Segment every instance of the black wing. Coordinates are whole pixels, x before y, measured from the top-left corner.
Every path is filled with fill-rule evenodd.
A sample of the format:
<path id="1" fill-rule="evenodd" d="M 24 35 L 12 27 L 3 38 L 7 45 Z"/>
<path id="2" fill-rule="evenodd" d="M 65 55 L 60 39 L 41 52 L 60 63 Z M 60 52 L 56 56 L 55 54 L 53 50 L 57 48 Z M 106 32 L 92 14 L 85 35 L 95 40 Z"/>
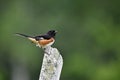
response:
<path id="1" fill-rule="evenodd" d="M 34 37 L 37 41 L 43 39 L 50 39 L 52 37 L 46 34 L 44 35 L 36 36 Z"/>

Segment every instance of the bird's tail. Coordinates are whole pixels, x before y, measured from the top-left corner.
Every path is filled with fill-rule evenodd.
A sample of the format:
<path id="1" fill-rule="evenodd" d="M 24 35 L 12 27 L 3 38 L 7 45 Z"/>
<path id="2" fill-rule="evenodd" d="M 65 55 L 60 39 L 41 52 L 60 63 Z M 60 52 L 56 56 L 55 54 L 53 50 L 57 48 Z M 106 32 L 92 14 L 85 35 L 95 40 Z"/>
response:
<path id="1" fill-rule="evenodd" d="M 16 33 L 16 35 L 25 37 L 29 39 L 31 41 L 36 44 L 38 43 L 35 38 L 36 37 L 29 36 L 24 34 L 18 33 Z"/>
<path id="2" fill-rule="evenodd" d="M 21 36 L 28 38 L 32 36 L 24 35 L 26 34 L 16 33 L 16 35 Z"/>

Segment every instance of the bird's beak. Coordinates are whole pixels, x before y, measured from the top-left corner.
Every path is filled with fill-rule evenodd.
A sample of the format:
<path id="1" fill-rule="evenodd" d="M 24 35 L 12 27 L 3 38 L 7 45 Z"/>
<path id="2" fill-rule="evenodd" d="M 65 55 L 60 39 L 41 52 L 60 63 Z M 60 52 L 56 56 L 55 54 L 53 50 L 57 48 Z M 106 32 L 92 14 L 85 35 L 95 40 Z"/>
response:
<path id="1" fill-rule="evenodd" d="M 33 42 L 33 43 L 38 44 L 38 40 L 37 42 L 36 39 L 29 37 L 28 39 Z"/>

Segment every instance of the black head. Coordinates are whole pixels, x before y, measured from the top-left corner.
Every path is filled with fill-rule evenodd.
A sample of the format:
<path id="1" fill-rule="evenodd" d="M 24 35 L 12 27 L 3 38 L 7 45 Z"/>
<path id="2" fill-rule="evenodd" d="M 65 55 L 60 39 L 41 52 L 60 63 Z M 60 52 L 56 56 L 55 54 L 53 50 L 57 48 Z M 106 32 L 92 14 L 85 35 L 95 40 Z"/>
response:
<path id="1" fill-rule="evenodd" d="M 54 37 L 56 35 L 57 31 L 53 30 L 50 30 L 50 32 L 49 30 L 47 34 L 51 36 L 52 37 Z"/>

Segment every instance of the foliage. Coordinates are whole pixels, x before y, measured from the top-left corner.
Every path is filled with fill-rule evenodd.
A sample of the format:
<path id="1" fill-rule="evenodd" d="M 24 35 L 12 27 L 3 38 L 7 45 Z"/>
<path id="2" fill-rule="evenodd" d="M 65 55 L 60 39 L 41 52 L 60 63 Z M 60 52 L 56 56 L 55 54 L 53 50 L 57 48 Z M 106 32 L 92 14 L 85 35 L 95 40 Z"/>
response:
<path id="1" fill-rule="evenodd" d="M 26 74 L 22 77 L 24 78 L 27 77 L 26 80 L 38 80 L 39 73 L 42 61 L 43 55 L 43 51 L 30 42 L 26 39 L 15 36 L 14 33 L 18 32 L 23 33 L 30 35 L 37 35 L 45 33 L 49 30 L 54 29 L 58 31 L 58 33 L 56 37 L 56 41 L 53 47 L 57 47 L 63 56 L 64 60 L 64 64 L 61 77 L 61 80 L 120 80 L 120 52 L 120 15 L 120 0 L 109 0 L 111 1 L 103 0 L 100 1 L 96 0 L 5 0 L 0 2 L 0 11 L 1 9 L 0 18 L 0 80 L 15 80 L 15 76 L 18 75 L 17 78 L 21 78 L 20 80 L 25 80 L 20 77 L 22 73 Z"/>

